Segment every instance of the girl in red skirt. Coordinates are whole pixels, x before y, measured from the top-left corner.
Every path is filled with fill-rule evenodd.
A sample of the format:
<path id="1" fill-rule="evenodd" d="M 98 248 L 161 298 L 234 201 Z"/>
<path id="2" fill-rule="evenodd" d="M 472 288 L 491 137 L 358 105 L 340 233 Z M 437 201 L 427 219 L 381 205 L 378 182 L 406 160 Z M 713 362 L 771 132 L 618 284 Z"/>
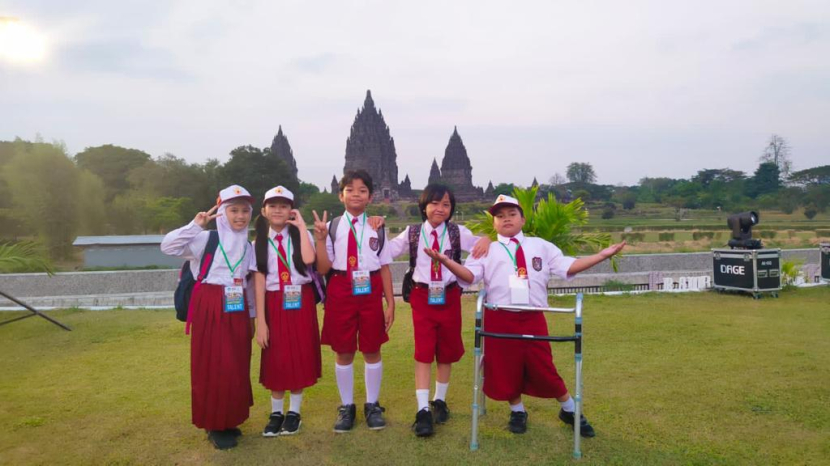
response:
<path id="1" fill-rule="evenodd" d="M 240 431 L 237 427 L 248 418 L 253 399 L 250 381 L 250 362 L 253 322 L 248 301 L 253 296 L 245 292 L 248 274 L 256 269 L 253 249 L 248 241 L 248 227 L 251 217 L 253 198 L 244 188 L 234 185 L 221 191 L 216 206 L 206 212 L 199 212 L 190 224 L 167 234 L 161 244 L 162 253 L 189 259 L 192 275 L 198 278 L 191 295 L 186 331 L 191 332 L 191 378 L 192 422 L 196 426 L 207 430 L 209 439 L 217 449 L 235 448 Z M 219 242 L 213 258 L 205 258 L 206 270 L 200 271 L 202 256 L 209 253 L 206 249 L 211 232 L 205 230 L 209 222 L 216 219 Z"/>
<path id="2" fill-rule="evenodd" d="M 261 214 L 256 221 L 257 238 L 255 244 L 257 271 L 255 275 L 256 305 L 256 339 L 262 350 L 260 374 L 260 383 L 271 391 L 271 412 L 269 420 L 262 433 L 266 437 L 297 434 L 301 425 L 300 407 L 304 388 L 314 385 L 321 376 L 321 353 L 316 304 L 309 267 L 316 259 L 311 236 L 299 211 L 294 208 L 294 194 L 283 186 L 278 186 L 265 193 Z M 283 415 L 285 391 L 290 391 L 290 406 L 288 412 Z"/>

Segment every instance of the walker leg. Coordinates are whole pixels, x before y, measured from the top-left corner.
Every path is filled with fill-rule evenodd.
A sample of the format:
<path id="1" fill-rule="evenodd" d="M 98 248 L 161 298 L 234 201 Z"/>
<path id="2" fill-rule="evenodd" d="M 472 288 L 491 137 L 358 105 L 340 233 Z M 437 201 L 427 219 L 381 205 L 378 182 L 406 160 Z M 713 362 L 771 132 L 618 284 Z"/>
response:
<path id="1" fill-rule="evenodd" d="M 575 403 L 574 418 L 574 447 L 573 458 L 580 459 L 582 455 L 580 450 L 581 434 L 582 391 L 582 309 L 582 294 L 578 293 L 576 301 L 575 330 L 575 335 L 577 339 L 575 343 L 575 394 L 574 399 Z"/>

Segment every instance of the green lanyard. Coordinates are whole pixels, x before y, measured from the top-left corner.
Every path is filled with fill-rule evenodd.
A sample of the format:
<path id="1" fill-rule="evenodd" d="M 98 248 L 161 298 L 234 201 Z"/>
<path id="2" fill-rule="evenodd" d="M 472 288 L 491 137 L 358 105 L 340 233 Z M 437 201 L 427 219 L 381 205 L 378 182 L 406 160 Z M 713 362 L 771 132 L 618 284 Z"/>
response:
<path id="1" fill-rule="evenodd" d="M 442 233 L 439 252 L 443 252 L 443 247 L 445 236 L 446 236 L 447 228 L 446 224 L 445 223 L 445 227 Z M 426 235 L 424 230 L 424 226 L 422 224 L 421 229 L 421 236 L 424 240 L 425 245 L 429 249 L 431 249 L 431 245 L 427 242 Z M 438 261 L 433 259 L 433 263 L 437 263 Z"/>
<path id="2" fill-rule="evenodd" d="M 288 242 L 288 247 L 287 258 L 282 255 L 270 237 L 269 236 L 268 240 L 277 255 L 279 260 L 283 263 L 290 272 L 291 268 L 291 253 L 292 243 L 287 236 Z"/>
<path id="3" fill-rule="evenodd" d="M 514 265 L 514 269 L 518 272 L 518 268 L 516 259 L 514 255 L 510 252 L 508 247 L 503 243 L 502 244 L 499 240 L 499 243 L 505 250 L 509 256 Z M 516 247 L 516 251 L 517 250 L 521 247 L 521 243 L 518 243 Z"/>
<path id="4" fill-rule="evenodd" d="M 244 249 L 242 255 L 239 261 L 233 266 L 232 266 L 224 249 L 220 241 L 219 247 L 224 257 L 224 259 L 230 271 L 232 279 L 236 270 L 239 266 L 243 260 L 245 256 Z"/>
<path id="5" fill-rule="evenodd" d="M 344 213 L 344 215 L 349 222 L 349 225 L 358 247 L 358 255 L 362 257 L 362 251 L 363 239 L 365 231 L 366 215 L 364 211 L 363 218 L 361 236 L 359 242 L 358 240 L 356 232 L 354 225 L 351 220 L 353 220 L 348 217 L 348 213 Z"/>

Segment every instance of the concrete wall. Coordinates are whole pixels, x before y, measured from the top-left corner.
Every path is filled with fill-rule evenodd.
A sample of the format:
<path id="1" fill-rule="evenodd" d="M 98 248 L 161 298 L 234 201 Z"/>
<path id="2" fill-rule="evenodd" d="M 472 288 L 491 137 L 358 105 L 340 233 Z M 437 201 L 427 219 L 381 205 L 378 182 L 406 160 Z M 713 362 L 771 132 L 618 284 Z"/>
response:
<path id="1" fill-rule="evenodd" d="M 99 245 L 84 247 L 84 267 L 139 267 L 154 266 L 178 268 L 182 265 L 183 259 L 166 255 L 162 253 L 158 245 L 120 245 L 116 246 Z"/>
<path id="2" fill-rule="evenodd" d="M 113 305 L 132 306 L 172 306 L 172 293 L 177 283 L 178 270 L 141 270 L 135 271 L 67 272 L 50 277 L 45 274 L 0 274 L 0 290 L 35 306 L 62 307 L 80 307 Z M 681 276 L 712 275 L 712 264 L 711 253 L 705 253 L 631 255 L 620 258 L 619 273 L 613 273 L 608 262 L 603 263 L 571 280 L 552 279 L 549 284 L 551 288 L 600 286 L 609 280 L 632 284 L 649 284 L 649 272 L 660 272 L 663 278 L 672 278 L 676 281 Z M 782 251 L 784 260 L 800 259 L 806 264 L 819 264 L 819 248 Z M 400 283 L 408 266 L 407 262 L 396 262 L 391 265 L 396 292 L 400 291 Z M 13 305 L 0 296 L 0 307 Z"/>

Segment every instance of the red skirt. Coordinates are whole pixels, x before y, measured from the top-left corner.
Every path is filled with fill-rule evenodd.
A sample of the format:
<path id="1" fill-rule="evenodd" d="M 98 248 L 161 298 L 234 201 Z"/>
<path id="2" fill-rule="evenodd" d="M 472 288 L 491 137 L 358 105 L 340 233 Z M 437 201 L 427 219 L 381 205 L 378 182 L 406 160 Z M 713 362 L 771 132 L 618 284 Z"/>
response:
<path id="1" fill-rule="evenodd" d="M 484 352 L 484 393 L 492 399 L 502 401 L 511 400 L 523 394 L 543 398 L 558 398 L 567 393 L 566 385 L 554 366 L 550 342 L 544 341 L 516 340 L 493 338 L 486 338 Z M 536 335 L 548 335 L 547 323 L 542 312 L 523 312 L 519 313 L 499 310 L 485 310 L 485 332 Z"/>
<path id="2" fill-rule="evenodd" d="M 315 385 L 322 373 L 321 352 L 318 320 L 314 295 L 311 283 L 302 286 L 302 308 L 295 310 L 283 310 L 283 291 L 267 291 L 265 297 L 265 317 L 269 332 L 269 345 L 261 352 L 260 382 L 263 386 L 273 391 L 298 390 Z"/>
<path id="3" fill-rule="evenodd" d="M 223 430 L 236 427 L 249 418 L 249 408 L 254 404 L 250 376 L 251 342 L 251 325 L 247 305 L 243 312 L 224 313 L 224 286 L 203 284 L 191 296 L 193 311 L 191 333 L 191 375 L 192 421 L 195 426 L 208 430 Z"/>

